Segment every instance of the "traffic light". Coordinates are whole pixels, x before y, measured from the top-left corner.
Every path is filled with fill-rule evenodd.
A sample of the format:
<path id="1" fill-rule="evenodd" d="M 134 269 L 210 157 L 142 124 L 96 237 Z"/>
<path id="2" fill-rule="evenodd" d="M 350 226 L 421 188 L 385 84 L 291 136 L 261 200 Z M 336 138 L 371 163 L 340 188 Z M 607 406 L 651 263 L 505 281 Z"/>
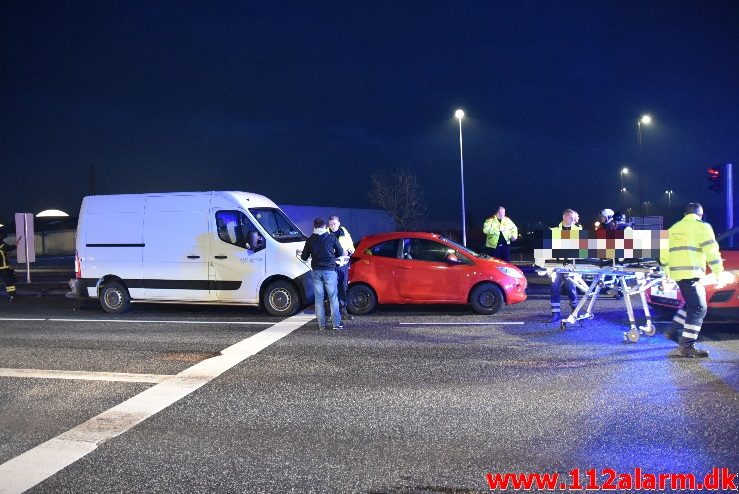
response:
<path id="1" fill-rule="evenodd" d="M 721 191 L 721 173 L 719 167 L 712 167 L 708 169 L 708 173 L 710 185 L 709 184 L 709 189 L 714 191 L 718 193 Z"/>

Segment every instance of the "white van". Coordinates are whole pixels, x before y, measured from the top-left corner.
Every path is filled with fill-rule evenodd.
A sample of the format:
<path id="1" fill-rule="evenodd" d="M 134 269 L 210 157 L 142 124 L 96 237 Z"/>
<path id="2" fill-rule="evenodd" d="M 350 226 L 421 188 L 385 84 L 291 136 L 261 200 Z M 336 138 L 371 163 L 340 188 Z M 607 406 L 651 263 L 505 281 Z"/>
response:
<path id="1" fill-rule="evenodd" d="M 300 260 L 295 251 L 303 249 L 306 237 L 274 202 L 263 196 L 244 192 L 213 191 L 209 192 L 134 194 L 85 197 L 82 203 L 76 237 L 75 279 L 70 283 L 75 294 L 82 297 L 99 298 L 102 308 L 109 313 L 122 313 L 128 310 L 132 302 L 215 304 L 261 306 L 273 316 L 289 316 L 314 300 L 310 267 Z"/>

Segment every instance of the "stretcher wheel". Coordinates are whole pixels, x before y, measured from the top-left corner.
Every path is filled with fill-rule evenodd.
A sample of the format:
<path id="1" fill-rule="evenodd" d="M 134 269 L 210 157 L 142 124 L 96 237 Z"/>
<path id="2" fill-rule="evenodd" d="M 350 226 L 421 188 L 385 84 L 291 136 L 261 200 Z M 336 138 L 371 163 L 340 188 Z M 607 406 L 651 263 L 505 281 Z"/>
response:
<path id="1" fill-rule="evenodd" d="M 643 334 L 650 337 L 655 335 L 656 333 L 656 327 L 651 323 L 650 323 L 645 326 L 643 326 L 639 329 L 641 329 Z"/>
<path id="2" fill-rule="evenodd" d="M 626 332 L 625 335 L 626 339 L 629 341 L 633 343 L 637 342 L 640 338 L 640 334 L 639 331 L 634 328 L 633 328 Z"/>

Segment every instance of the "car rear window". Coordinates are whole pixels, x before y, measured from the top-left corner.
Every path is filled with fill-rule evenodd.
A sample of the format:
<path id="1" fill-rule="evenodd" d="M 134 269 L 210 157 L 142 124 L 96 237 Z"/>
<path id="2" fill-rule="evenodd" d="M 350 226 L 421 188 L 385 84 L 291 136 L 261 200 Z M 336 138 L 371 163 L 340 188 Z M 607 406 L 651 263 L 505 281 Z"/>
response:
<path id="1" fill-rule="evenodd" d="M 377 244 L 365 250 L 365 253 L 370 255 L 382 257 L 388 257 L 395 258 L 397 257 L 398 249 L 399 239 L 394 239 Z"/>

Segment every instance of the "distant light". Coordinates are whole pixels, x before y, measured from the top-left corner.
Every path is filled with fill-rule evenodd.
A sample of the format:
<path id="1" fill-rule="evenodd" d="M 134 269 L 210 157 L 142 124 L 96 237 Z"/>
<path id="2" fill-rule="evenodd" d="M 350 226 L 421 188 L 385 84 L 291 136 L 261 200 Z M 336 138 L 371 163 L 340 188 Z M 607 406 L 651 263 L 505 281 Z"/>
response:
<path id="1" fill-rule="evenodd" d="M 627 190 L 627 188 L 625 187 L 621 189 L 622 192 L 626 192 Z"/>
<path id="2" fill-rule="evenodd" d="M 628 173 L 628 168 L 624 167 L 621 172 L 621 173 L 626 174 Z"/>
<path id="3" fill-rule="evenodd" d="M 70 216 L 66 213 L 60 210 L 53 209 L 49 209 L 41 212 L 35 216 L 39 218 L 44 217 L 66 217 Z"/>
<path id="4" fill-rule="evenodd" d="M 665 193 L 667 194 L 671 194 L 674 192 L 671 190 L 666 190 Z"/>
<path id="5" fill-rule="evenodd" d="M 641 117 L 641 123 L 647 125 L 651 124 L 652 120 L 652 118 L 650 115 L 646 114 Z"/>
<path id="6" fill-rule="evenodd" d="M 596 221 L 594 224 L 595 227 L 597 228 L 602 224 L 598 221 Z"/>
<path id="7" fill-rule="evenodd" d="M 458 109 L 457 111 L 456 109 L 455 116 L 456 118 L 461 120 L 463 118 L 465 114 L 463 110 L 462 109 Z"/>

